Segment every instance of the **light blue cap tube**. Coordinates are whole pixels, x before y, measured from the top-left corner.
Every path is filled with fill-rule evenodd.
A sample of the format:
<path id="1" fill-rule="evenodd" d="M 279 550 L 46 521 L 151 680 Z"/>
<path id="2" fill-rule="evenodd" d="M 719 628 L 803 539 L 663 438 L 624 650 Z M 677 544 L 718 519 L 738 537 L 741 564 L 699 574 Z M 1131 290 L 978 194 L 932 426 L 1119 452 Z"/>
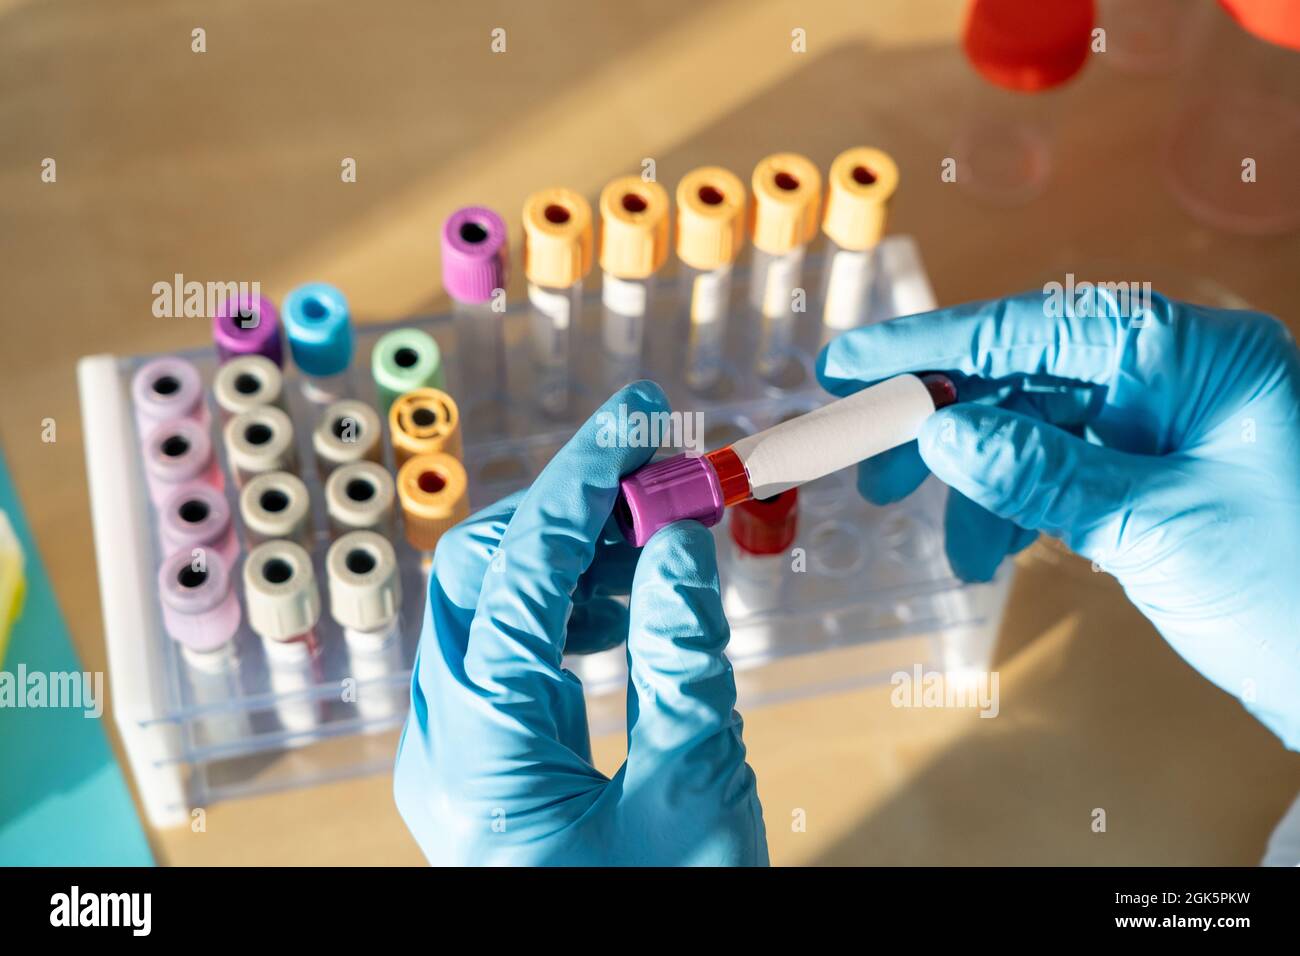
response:
<path id="1" fill-rule="evenodd" d="M 311 283 L 293 289 L 283 300 L 281 317 L 294 361 L 305 374 L 317 377 L 328 377 L 345 371 L 350 365 L 354 349 L 354 340 L 347 301 L 339 290 L 325 283 Z"/>

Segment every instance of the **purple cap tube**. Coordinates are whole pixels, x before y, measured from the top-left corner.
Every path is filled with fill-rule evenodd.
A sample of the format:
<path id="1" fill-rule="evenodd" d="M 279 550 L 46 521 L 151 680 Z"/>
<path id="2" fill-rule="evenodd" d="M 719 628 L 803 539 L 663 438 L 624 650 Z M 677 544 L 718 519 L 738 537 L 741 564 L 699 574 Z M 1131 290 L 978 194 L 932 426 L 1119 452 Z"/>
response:
<path id="1" fill-rule="evenodd" d="M 199 481 L 218 487 L 222 486 L 221 477 L 212 450 L 211 441 L 207 429 L 190 419 L 180 419 L 158 424 L 146 438 L 144 452 L 146 477 L 154 503 L 160 507 L 175 486 L 186 482 Z"/>
<path id="2" fill-rule="evenodd" d="M 725 510 L 722 486 L 714 469 L 704 457 L 681 454 L 653 463 L 622 479 L 615 518 L 626 539 L 636 547 L 643 547 L 657 530 L 677 520 L 696 520 L 708 528 L 720 522 Z"/>
<path id="3" fill-rule="evenodd" d="M 223 493 L 210 485 L 199 482 L 189 482 L 175 488 L 165 499 L 160 510 L 160 531 L 167 553 L 183 550 L 189 552 L 196 548 L 212 549 L 220 554 L 228 566 L 232 566 L 238 553 L 238 547 L 231 519 L 231 509 Z"/>
<path id="4" fill-rule="evenodd" d="M 199 562 L 189 549 L 172 554 L 162 562 L 158 576 L 158 588 L 162 606 L 164 626 L 168 635 L 188 649 L 200 653 L 216 651 L 230 642 L 237 632 L 240 621 L 240 607 L 230 580 L 229 569 L 224 559 L 215 551 L 204 554 Z"/>
<path id="5" fill-rule="evenodd" d="M 444 223 L 441 242 L 443 288 L 456 300 L 465 303 L 484 303 L 490 301 L 495 290 L 504 287 L 506 279 L 507 232 L 504 220 L 498 213 L 485 207 L 471 206 L 458 209 Z"/>
<path id="6" fill-rule="evenodd" d="M 185 418 L 201 422 L 207 422 L 207 412 L 200 375 L 193 364 L 182 358 L 171 356 L 153 360 L 141 366 L 133 376 L 131 390 L 137 421 L 142 432 L 159 422 Z"/>
<path id="7" fill-rule="evenodd" d="M 283 364 L 283 350 L 278 311 L 269 298 L 240 293 L 236 298 L 226 300 L 213 316 L 213 339 L 221 363 L 246 354 L 261 354 L 281 368 Z"/>

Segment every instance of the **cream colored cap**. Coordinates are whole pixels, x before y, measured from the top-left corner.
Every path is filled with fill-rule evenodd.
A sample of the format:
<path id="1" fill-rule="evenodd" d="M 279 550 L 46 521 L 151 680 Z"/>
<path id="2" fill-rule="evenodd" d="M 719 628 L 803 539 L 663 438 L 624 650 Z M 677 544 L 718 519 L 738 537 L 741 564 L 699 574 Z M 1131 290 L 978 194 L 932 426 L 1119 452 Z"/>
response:
<path id="1" fill-rule="evenodd" d="M 891 156 L 877 148 L 857 147 L 842 152 L 833 160 L 828 179 L 827 199 L 822 227 L 826 235 L 840 247 L 852 251 L 864 251 L 873 247 L 880 241 L 885 229 L 889 203 L 899 183 L 899 171 Z"/>
<path id="2" fill-rule="evenodd" d="M 778 153 L 766 157 L 755 167 L 752 178 L 754 205 L 752 224 L 752 240 L 757 248 L 771 255 L 781 255 L 809 242 L 816 234 L 821 191 L 821 176 L 816 166 L 805 157 L 792 153 Z"/>
<path id="3" fill-rule="evenodd" d="M 326 560 L 331 615 L 341 626 L 361 631 L 372 631 L 383 627 L 396 617 L 400 608 L 402 595 L 400 573 L 394 549 L 387 539 L 373 531 L 355 531 L 339 537 L 329 549 Z"/>
<path id="4" fill-rule="evenodd" d="M 746 191 L 740 179 L 722 167 L 701 167 L 691 171 L 679 182 L 676 192 L 677 213 L 676 252 L 681 261 L 695 269 L 709 271 L 734 263 L 744 243 L 745 229 Z"/>
<path id="5" fill-rule="evenodd" d="M 250 626 L 261 637 L 275 641 L 285 641 L 309 632 L 319 620 L 320 599 L 309 554 L 299 545 L 286 540 L 275 540 L 258 545 L 246 558 L 243 571 L 246 601 Z"/>
<path id="6" fill-rule="evenodd" d="M 310 537 L 310 503 L 308 490 L 304 482 L 295 475 L 284 471 L 260 473 L 244 486 L 239 497 L 240 511 L 246 529 L 250 537 L 257 542 L 280 538 L 291 539 L 305 545 Z"/>
<path id="7" fill-rule="evenodd" d="M 592 264 L 593 231 L 591 209 L 586 200 L 574 191 L 562 188 L 554 188 L 532 193 L 525 202 L 523 210 L 525 274 L 530 282 L 549 288 L 568 288 L 584 278 L 591 271 Z"/>
<path id="8" fill-rule="evenodd" d="M 636 280 L 648 278 L 664 264 L 668 255 L 669 203 L 666 190 L 659 184 L 634 175 L 617 178 L 607 185 L 600 195 L 601 230 L 599 259 L 602 270 L 618 278 Z"/>
<path id="9" fill-rule="evenodd" d="M 440 537 L 453 526 L 468 517 L 467 474 L 459 460 L 445 453 L 415 455 L 407 460 L 399 470 L 396 483 L 398 496 L 402 504 L 405 532 L 408 541 L 417 551 L 432 552 Z"/>

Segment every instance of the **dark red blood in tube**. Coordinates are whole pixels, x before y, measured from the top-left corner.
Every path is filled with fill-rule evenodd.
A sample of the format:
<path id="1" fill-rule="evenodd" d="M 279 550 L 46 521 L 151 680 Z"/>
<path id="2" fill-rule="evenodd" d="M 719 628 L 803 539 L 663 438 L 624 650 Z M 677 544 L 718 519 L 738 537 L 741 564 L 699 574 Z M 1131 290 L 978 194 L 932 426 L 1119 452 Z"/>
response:
<path id="1" fill-rule="evenodd" d="M 1035 93 L 1060 85 L 1078 73 L 1089 56 L 1095 17 L 1094 0 L 973 0 L 969 8 L 963 36 L 963 45 L 969 61 L 984 78 L 995 85 L 1018 92 Z"/>
<path id="2" fill-rule="evenodd" d="M 791 489 L 767 499 L 751 499 L 735 506 L 731 511 L 730 532 L 732 539 L 741 550 L 754 555 L 770 555 L 784 552 L 794 540 L 797 529 L 797 489 Z"/>

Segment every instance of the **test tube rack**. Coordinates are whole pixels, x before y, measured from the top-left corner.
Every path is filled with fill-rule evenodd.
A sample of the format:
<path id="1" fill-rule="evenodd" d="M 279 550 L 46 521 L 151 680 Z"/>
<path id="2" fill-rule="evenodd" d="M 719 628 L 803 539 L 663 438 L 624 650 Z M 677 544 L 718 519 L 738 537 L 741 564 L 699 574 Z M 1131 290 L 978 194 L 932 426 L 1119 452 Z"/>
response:
<path id="1" fill-rule="evenodd" d="M 312 509 L 310 551 L 325 609 L 317 629 L 322 653 L 295 686 L 276 685 L 263 644 L 243 620 L 227 670 L 200 674 L 164 631 L 156 580 L 164 554 L 158 539 L 158 516 L 147 492 L 129 386 L 135 369 L 156 356 L 84 357 L 78 369 L 97 559 L 115 719 L 147 817 L 157 827 L 185 824 L 193 809 L 216 801 L 391 769 L 395 733 L 405 719 L 411 668 L 423 619 L 427 583 L 419 556 L 398 533 L 393 536 L 404 584 L 401 637 L 386 666 L 358 669 L 327 609 L 324 561 L 331 539 L 310 439 L 317 412 L 301 391 L 297 371 L 285 363 L 285 405 L 295 425 L 298 471 L 309 488 Z M 969 585 L 953 579 L 942 549 L 942 513 L 946 490 L 933 479 L 905 501 L 881 509 L 862 501 L 849 470 L 801 488 L 799 530 L 791 552 L 757 564 L 735 549 L 724 523 L 715 530 L 741 708 L 878 682 L 918 664 L 949 671 L 988 667 L 1010 580 L 1010 567 L 989 583 Z M 811 409 L 828 399 L 816 383 L 812 365 L 824 334 L 815 294 L 797 321 L 779 381 L 757 372 L 761 317 L 745 303 L 745 275 L 739 271 L 733 286 L 721 376 L 704 394 L 688 385 L 684 373 L 685 309 L 671 280 L 658 285 L 647 319 L 639 375 L 661 382 L 674 408 L 702 415 L 706 449 Z M 575 320 L 573 415 L 562 420 L 525 401 L 497 430 L 477 418 L 473 405 L 463 406 L 464 455 L 473 510 L 527 484 L 625 375 L 625 361 L 613 368 L 602 348 L 600 295 L 589 291 Z M 893 236 L 879 244 L 871 321 L 935 308 L 934 297 L 915 244 L 909 237 Z M 396 323 L 358 325 L 356 354 L 344 384 L 349 396 L 375 402 L 369 357 L 374 342 L 391 328 L 416 327 L 434 336 L 442 352 L 448 393 L 459 395 L 456 317 L 448 314 Z M 621 648 L 565 662 L 584 682 L 593 734 L 618 731 L 624 721 L 625 650 Z M 527 375 L 529 306 L 515 303 L 499 316 L 511 374 Z M 210 428 L 240 541 L 246 540 L 214 409 Z M 209 395 L 217 358 L 210 347 L 181 353 L 198 368 Z M 243 606 L 238 561 L 231 576 Z M 384 464 L 393 471 L 392 448 L 384 441 Z M 807 272 L 821 272 L 822 261 L 810 256 Z"/>

